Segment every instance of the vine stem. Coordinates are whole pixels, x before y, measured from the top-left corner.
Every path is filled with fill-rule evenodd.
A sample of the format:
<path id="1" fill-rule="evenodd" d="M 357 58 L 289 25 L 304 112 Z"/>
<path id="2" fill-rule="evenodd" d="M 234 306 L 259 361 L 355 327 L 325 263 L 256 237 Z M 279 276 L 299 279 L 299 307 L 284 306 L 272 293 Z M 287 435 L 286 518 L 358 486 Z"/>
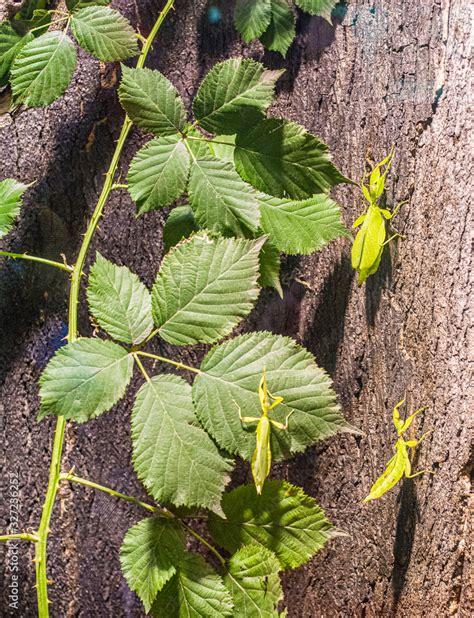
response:
<path id="1" fill-rule="evenodd" d="M 216 556 L 222 565 L 226 565 L 226 560 L 215 547 L 211 545 L 208 541 L 188 525 L 166 508 L 152 505 L 139 500 L 135 497 L 127 495 L 89 480 L 78 477 L 71 473 L 60 474 L 60 480 L 68 481 L 101 491 L 111 496 L 119 498 L 125 501 L 141 507 L 149 511 L 160 515 L 168 519 L 178 519 L 183 528 L 194 537 L 210 551 Z"/>
<path id="2" fill-rule="evenodd" d="M 180 362 L 174 361 L 168 358 L 160 356 L 150 353 L 139 351 L 134 352 L 135 359 L 137 355 L 138 355 L 154 359 L 165 363 L 170 364 L 178 368 L 190 371 L 197 374 L 201 374 L 203 372 L 196 368 L 187 365 Z"/>
<path id="3" fill-rule="evenodd" d="M 11 540 L 22 540 L 32 542 L 37 542 L 39 537 L 35 534 L 29 533 L 17 533 L 19 534 L 0 535 L 0 542 L 7 542 Z"/>
<path id="4" fill-rule="evenodd" d="M 65 418 L 61 416 L 57 419 L 49 475 L 48 485 L 38 530 L 38 539 L 35 544 L 36 583 L 38 604 L 38 613 L 40 618 L 49 618 L 49 609 L 47 567 L 47 542 L 50 531 L 50 523 L 60 480 L 60 471 L 66 424 Z M 77 308 L 79 300 L 80 283 L 89 247 L 97 227 L 113 185 L 113 180 L 125 142 L 132 125 L 131 121 L 126 115 L 105 180 L 102 190 L 89 223 L 80 248 L 78 257 L 72 273 L 71 285 L 69 299 L 69 315 L 68 319 L 69 327 L 68 341 L 73 343 L 77 338 L 78 324 L 78 312 Z M 154 38 L 167 15 L 174 5 L 174 0 L 168 0 L 156 21 L 143 47 L 137 63 L 137 68 L 143 68 L 147 55 L 151 48 Z"/>
<path id="5" fill-rule="evenodd" d="M 55 267 L 70 273 L 74 272 L 73 271 L 73 267 L 66 264 L 27 254 L 25 253 L 21 254 L 4 251 L 0 251 L 0 256 L 7 257 L 14 259 L 21 259 L 35 262 Z"/>
<path id="6" fill-rule="evenodd" d="M 68 481 L 101 491 L 111 496 L 119 498 L 123 500 L 141 507 L 151 512 L 160 514 L 168 518 L 174 518 L 174 515 L 166 509 L 148 504 L 132 496 L 127 495 L 102 485 L 77 476 L 71 473 L 60 474 L 60 480 Z"/>

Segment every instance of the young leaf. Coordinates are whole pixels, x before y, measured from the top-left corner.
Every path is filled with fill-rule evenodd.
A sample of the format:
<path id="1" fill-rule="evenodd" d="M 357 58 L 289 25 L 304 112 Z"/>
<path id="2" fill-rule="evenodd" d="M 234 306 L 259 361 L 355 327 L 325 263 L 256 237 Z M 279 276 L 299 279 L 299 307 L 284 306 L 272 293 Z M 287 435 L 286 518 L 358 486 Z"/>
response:
<path id="1" fill-rule="evenodd" d="M 178 345 L 213 342 L 228 335 L 232 330 L 251 310 L 259 292 L 257 284 L 259 261 L 259 253 L 263 242 L 262 238 L 255 241 L 239 239 L 211 239 L 206 233 L 199 233 L 171 250 L 164 258 L 152 291 L 153 316 L 161 337 L 168 342 Z"/>
<path id="2" fill-rule="evenodd" d="M 280 119 L 273 118 L 263 120 L 251 129 L 236 135 L 235 161 L 237 169 L 242 178 L 257 188 L 271 195 L 296 199 L 305 199 L 316 193 L 327 192 L 337 183 L 348 182 L 331 162 L 328 152 L 328 147 L 298 124 Z"/>
<path id="3" fill-rule="evenodd" d="M 325 517 L 324 512 L 311 497 L 307 496 L 302 489 L 284 481 L 266 481 L 261 495 L 257 495 L 253 484 L 243 485 L 223 496 L 222 505 L 226 519 L 212 513 L 208 519 L 209 529 L 216 542 L 229 551 L 235 553 L 243 544 L 256 543 L 266 548 L 271 548 L 284 568 L 295 568 L 305 563 L 316 553 L 323 548 L 326 542 L 337 534 L 335 529 Z"/>
<path id="4" fill-rule="evenodd" d="M 217 448 L 208 435 L 199 425 L 194 410 L 191 395 L 191 386 L 178 376 L 170 375 L 159 375 L 144 384 L 137 395 L 132 415 L 132 436 L 134 468 L 147 489 L 156 500 L 170 502 L 177 506 L 201 506 L 211 509 L 219 508 L 221 495 L 229 479 L 228 473 L 232 469 L 228 462 L 220 456 Z"/>
<path id="5" fill-rule="evenodd" d="M 97 58 L 103 61 L 115 61 L 124 60 L 139 53 L 138 40 L 130 23 L 117 11 L 105 6 L 89 6 L 73 13 L 71 21 L 71 29 L 80 46 Z"/>
<path id="6" fill-rule="evenodd" d="M 84 8 L 91 6 L 106 6 L 110 4 L 111 0 L 66 0 L 66 6 L 68 10 L 72 12 L 72 11 Z"/>
<path id="7" fill-rule="evenodd" d="M 258 416 L 260 412 L 258 388 L 263 369 L 266 369 L 268 389 L 274 396 L 283 397 L 284 401 L 272 413 L 275 420 L 283 422 L 289 413 L 294 410 L 289 421 L 288 430 L 271 432 L 271 448 L 273 460 L 281 459 L 291 453 L 303 451 L 309 446 L 340 431 L 352 431 L 350 427 L 341 415 L 330 377 L 316 365 L 314 358 L 308 351 L 291 339 L 266 332 L 259 332 L 239 336 L 214 347 L 205 357 L 201 366 L 202 373 L 197 376 L 193 385 L 193 398 L 198 418 L 221 448 L 249 460 L 255 447 L 255 431 L 244 431 L 239 416 L 239 407 L 242 415 Z"/>
<path id="8" fill-rule="evenodd" d="M 201 227 L 214 231 L 237 236 L 248 235 L 248 230 L 255 232 L 258 226 L 259 220 L 258 204 L 253 189 L 242 180 L 231 163 L 226 163 L 210 156 L 205 158 L 195 159 L 192 166 L 188 190 L 190 203 L 193 208 L 197 222 Z"/>
<path id="9" fill-rule="evenodd" d="M 260 277 L 258 282 L 261 287 L 273 287 L 278 293 L 281 298 L 283 298 L 283 291 L 280 280 L 280 270 L 281 266 L 279 250 L 268 240 L 264 245 L 260 254 Z"/>
<path id="10" fill-rule="evenodd" d="M 0 182 L 0 239 L 9 232 L 15 219 L 19 213 L 22 200 L 22 196 L 28 187 L 29 186 L 9 178 Z"/>
<path id="11" fill-rule="evenodd" d="M 144 341 L 153 329 L 153 322 L 151 314 L 151 295 L 139 278 L 126 267 L 120 267 L 107 260 L 97 253 L 96 261 L 90 271 L 87 295 L 90 311 L 101 327 L 116 340 L 126 343 L 136 345 Z"/>
<path id="12" fill-rule="evenodd" d="M 14 60 L 11 70 L 11 83 L 14 103 L 22 103 L 31 107 L 41 107 L 46 106 L 63 94 L 70 82 L 76 66 L 76 50 L 73 43 L 66 34 L 58 31 L 52 31 L 32 40 L 23 47 Z"/>
<path id="13" fill-rule="evenodd" d="M 269 25 L 265 32 L 260 36 L 260 40 L 267 49 L 281 53 L 285 57 L 288 50 L 294 39 L 296 34 L 295 23 L 295 16 L 287 0 L 271 0 L 271 20 Z"/>
<path id="14" fill-rule="evenodd" d="M 308 13 L 312 15 L 320 16 L 327 20 L 331 24 L 331 14 L 334 7 L 338 4 L 339 0 L 295 0 L 296 4 L 303 10 Z"/>
<path id="15" fill-rule="evenodd" d="M 183 102 L 176 89 L 166 77 L 157 71 L 144 68 L 132 69 L 122 65 L 122 80 L 118 91 L 121 104 L 134 123 L 143 129 L 152 133 L 157 136 L 169 136 L 174 135 L 182 131 L 185 125 L 186 116 Z"/>
<path id="16" fill-rule="evenodd" d="M 136 155 L 131 163 L 127 179 L 129 186 L 130 195 L 137 205 L 137 211 L 138 215 L 172 204 L 185 190 L 189 172 L 190 156 L 179 134 L 154 139 L 146 144 Z"/>
<path id="17" fill-rule="evenodd" d="M 200 229 L 196 222 L 190 205 L 185 205 L 174 208 L 169 215 L 163 229 L 163 239 L 165 251 L 168 252 L 171 247 L 173 247 L 185 238 L 187 238 Z"/>
<path id="18" fill-rule="evenodd" d="M 234 604 L 234 615 L 249 618 L 274 618 L 278 616 L 278 603 L 283 597 L 279 574 L 281 567 L 276 555 L 267 548 L 257 544 L 249 544 L 242 547 L 230 558 L 228 572 L 224 580 L 232 595 Z"/>
<path id="19" fill-rule="evenodd" d="M 280 251 L 294 255 L 301 254 L 306 255 L 319 250 L 334 239 L 343 236 L 350 237 L 349 233 L 342 223 L 339 206 L 325 194 L 319 194 L 303 201 L 285 200 L 268 196 L 260 196 L 261 227 Z"/>
<path id="20" fill-rule="evenodd" d="M 89 338 L 82 338 L 59 349 L 46 367 L 40 379 L 40 390 L 41 408 L 38 416 L 39 420 L 48 415 L 62 416 L 80 423 L 87 421 L 112 408 L 124 395 L 133 373 L 133 357 L 122 347 L 112 342 Z"/>
<path id="21" fill-rule="evenodd" d="M 220 618 L 233 615 L 232 609 L 233 605 L 230 595 L 223 583 L 222 579 L 214 570 L 200 555 L 185 552 L 179 563 L 176 574 L 158 594 L 152 608 L 151 613 L 154 618 Z"/>
<path id="22" fill-rule="evenodd" d="M 11 66 L 16 56 L 26 43 L 34 39 L 33 34 L 29 33 L 24 35 L 20 34 L 11 26 L 9 22 L 2 22 L 0 25 L 0 86 L 6 85 L 8 78 Z"/>
<path id="23" fill-rule="evenodd" d="M 263 65 L 253 60 L 238 57 L 230 59 L 218 64 L 211 69 L 202 82 L 193 103 L 193 112 L 200 126 L 208 132 L 232 135 L 243 126 L 247 126 L 258 120 L 271 104 L 274 92 L 275 83 L 283 72 L 282 70 L 271 71 L 265 70 Z"/>
<path id="24" fill-rule="evenodd" d="M 185 551 L 185 538 L 182 530 L 176 522 L 150 517 L 142 520 L 127 531 L 120 550 L 120 561 L 123 574 L 129 586 L 139 597 L 143 603 L 146 611 L 148 613 L 158 593 L 176 572 L 176 566 Z"/>
<path id="25" fill-rule="evenodd" d="M 271 17 L 271 0 L 236 0 L 234 15 L 234 23 L 236 28 L 240 33 L 245 42 L 249 42 L 253 39 L 258 38 L 266 30 L 270 23 Z"/>

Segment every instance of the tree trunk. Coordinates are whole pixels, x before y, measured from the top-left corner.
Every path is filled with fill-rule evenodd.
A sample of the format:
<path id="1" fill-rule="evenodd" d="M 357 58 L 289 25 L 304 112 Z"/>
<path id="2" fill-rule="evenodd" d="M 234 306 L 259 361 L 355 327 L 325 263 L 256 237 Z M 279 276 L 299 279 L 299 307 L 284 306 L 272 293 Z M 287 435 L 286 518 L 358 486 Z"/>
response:
<path id="1" fill-rule="evenodd" d="M 335 540 L 309 564 L 284 576 L 289 616 L 469 616 L 469 491 L 470 487 L 467 344 L 470 282 L 468 232 L 470 187 L 468 117 L 469 8 L 464 0 L 413 1 L 355 0 L 340 6 L 332 24 L 300 13 L 297 36 L 286 61 L 256 44 L 244 46 L 232 26 L 233 2 L 215 1 L 223 17 L 217 25 L 208 22 L 206 0 L 177 0 L 175 13 L 166 20 L 148 65 L 165 72 L 189 104 L 204 74 L 216 61 L 242 54 L 262 60 L 270 67 L 286 67 L 272 113 L 294 119 L 328 143 L 338 165 L 348 177 L 360 178 L 367 149 L 379 161 L 394 143 L 397 149 L 388 184 L 388 206 L 407 198 L 394 224 L 406 238 L 387 249 L 379 272 L 359 288 L 350 265 L 350 242 L 338 241 L 314 256 L 285 261 L 285 300 L 265 291 L 248 325 L 294 336 L 305 344 L 332 376 L 345 416 L 366 434 L 362 437 L 339 435 L 276 470 L 312 495 L 348 537 Z M 63 252 L 73 262 L 108 165 L 122 116 L 116 95 L 118 65 L 102 65 L 80 51 L 80 66 L 66 95 L 45 110 L 28 110 L 0 117 L 0 176 L 36 182 L 26 198 L 20 223 L 7 242 L 10 250 L 24 250 L 55 259 Z M 0 417 L 3 446 L 0 530 L 9 525 L 11 496 L 19 479 L 19 530 L 37 525 L 45 491 L 54 423 L 50 418 L 37 425 L 38 377 L 66 333 L 68 278 L 39 266 L 0 261 Z M 63 486 L 55 510 L 48 552 L 53 616 L 143 616 L 142 607 L 121 576 L 117 552 L 126 529 L 143 514 L 137 509 L 86 489 Z M 125 492 L 143 495 L 130 463 L 129 411 L 133 392 L 116 409 L 85 425 L 69 424 L 63 469 L 76 468 L 77 473 Z M 114 191 L 93 246 L 108 258 L 127 265 L 151 285 L 162 255 L 161 232 L 163 213 L 152 213 L 135 220 L 133 205 L 124 191 Z M 391 418 L 392 407 L 405 396 L 410 410 L 429 404 L 429 409 L 415 425 L 416 435 L 433 430 L 416 453 L 415 468 L 433 468 L 437 473 L 407 480 L 380 500 L 362 506 L 361 501 L 391 455 L 395 436 Z M 18 548 L 20 590 L 19 609 L 8 608 L 15 549 L 0 546 L 1 615 L 35 616 L 36 606 L 32 549 L 24 544 Z M 115 3 L 146 34 L 163 2 L 126 0 Z M 363 207 L 357 188 L 346 186 L 335 191 L 349 226 Z M 121 164 L 125 174 L 130 158 L 146 137 L 134 129 Z M 89 332 L 86 310 L 81 311 L 81 334 Z"/>

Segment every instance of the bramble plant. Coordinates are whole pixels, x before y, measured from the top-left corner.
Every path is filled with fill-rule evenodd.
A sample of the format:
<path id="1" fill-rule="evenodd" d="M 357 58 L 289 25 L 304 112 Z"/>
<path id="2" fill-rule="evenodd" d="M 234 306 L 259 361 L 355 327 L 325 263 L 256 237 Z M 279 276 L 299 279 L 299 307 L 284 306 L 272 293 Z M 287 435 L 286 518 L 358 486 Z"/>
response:
<path id="1" fill-rule="evenodd" d="M 393 413 L 393 422 L 397 432 L 398 438 L 394 448 L 396 454 L 390 459 L 384 472 L 372 486 L 370 492 L 363 501 L 364 503 L 381 497 L 403 478 L 413 478 L 424 473 L 434 474 L 434 472 L 429 470 L 422 470 L 412 474 L 411 471 L 411 463 L 408 452 L 409 447 L 414 449 L 431 431 L 426 432 L 419 440 L 413 439 L 405 440 L 403 436 L 410 426 L 416 416 L 427 408 L 427 406 L 421 408 L 417 410 L 404 421 L 400 418 L 399 409 L 406 401 L 402 399 L 395 407 Z"/>
<path id="2" fill-rule="evenodd" d="M 49 616 L 47 549 L 52 514 L 60 482 L 78 483 L 141 506 L 149 514 L 126 533 L 121 550 L 121 565 L 127 582 L 153 616 L 279 616 L 282 593 L 278 572 L 304 564 L 337 533 L 316 502 L 299 488 L 281 480 L 266 480 L 271 458 L 279 462 L 340 431 L 358 432 L 342 418 L 331 381 L 308 351 L 291 339 L 266 332 L 254 332 L 232 337 L 232 330 L 251 312 L 263 284 L 279 289 L 279 253 L 310 254 L 347 232 L 341 222 L 339 208 L 327 195 L 335 184 L 347 181 L 330 160 L 327 146 L 295 122 L 265 116 L 281 71 L 268 71 L 258 62 L 234 57 L 215 66 L 204 79 L 193 103 L 194 120 L 190 122 L 178 91 L 160 72 L 144 68 L 145 60 L 160 27 L 174 3 L 168 0 L 146 40 L 103 1 L 68 1 L 68 14 L 50 22 L 65 26 L 63 31 L 44 32 L 56 10 L 33 15 L 34 25 L 17 41 L 14 19 L 1 27 L 12 37 L 0 37 L 0 65 L 11 80 L 14 104 L 43 106 L 60 96 L 69 83 L 75 63 L 75 47 L 67 34 L 70 26 L 79 44 L 101 59 L 120 59 L 137 54 L 137 40 L 143 45 L 135 68 L 123 67 L 119 96 L 126 115 L 103 186 L 74 265 L 2 250 L 0 256 L 36 261 L 63 270 L 71 277 L 67 343 L 57 351 L 40 376 L 40 418 L 57 416 L 48 484 L 37 531 L 0 536 L 1 541 L 20 539 L 34 543 L 38 613 L 43 618 Z M 85 423 L 110 410 L 125 394 L 135 371 L 143 379 L 131 413 L 133 468 L 153 501 L 147 503 L 61 469 L 66 421 Z M 167 250 L 151 291 L 125 266 L 117 266 L 98 253 L 88 273 L 84 274 L 88 250 L 111 191 L 127 188 L 136 204 L 138 215 L 173 204 L 185 191 L 189 203 L 173 209 L 165 225 L 164 237 Z M 7 178 L 0 183 L 0 233 L 3 237 L 12 228 L 28 185 Z M 174 345 L 213 344 L 198 368 L 154 353 L 151 342 L 159 338 Z M 259 463 L 257 491 L 252 483 L 225 492 L 237 455 L 249 462 L 257 447 L 267 458 Z M 156 136 L 133 157 L 125 185 L 119 182 L 119 158 L 133 124 Z M 77 329 L 81 278 L 87 277 L 87 303 L 101 336 L 81 337 Z M 263 434 L 243 429 L 237 409 L 250 414 L 261 409 L 265 418 L 281 429 L 292 418 L 287 430 Z M 185 547 L 189 535 L 200 541 L 213 564 Z M 192 383 L 175 374 L 161 372 L 167 365 L 193 378 Z M 274 399 L 271 405 L 265 379 L 271 386 Z"/>
<path id="3" fill-rule="evenodd" d="M 387 239 L 387 222 L 391 221 L 405 202 L 400 202 L 392 212 L 380 206 L 379 202 L 385 189 L 385 181 L 393 159 L 394 146 L 389 155 L 374 167 L 370 174 L 368 186 L 365 184 L 367 177 L 366 171 L 361 182 L 361 190 L 369 205 L 361 216 L 357 218 L 352 227 L 354 228 L 361 227 L 356 235 L 352 248 L 352 266 L 358 273 L 358 283 L 362 284 L 369 276 L 376 273 L 379 267 L 384 249 L 389 242 L 397 237 L 403 237 L 397 231 Z M 380 170 L 385 165 L 385 171 Z"/>
<path id="4" fill-rule="evenodd" d="M 268 50 L 276 51 L 285 56 L 296 35 L 295 18 L 293 3 L 289 0 L 236 0 L 234 15 L 234 24 L 246 43 L 259 38 L 261 42 Z M 340 0 L 295 0 L 296 6 L 311 15 L 322 17 L 330 23 L 332 11 Z"/>

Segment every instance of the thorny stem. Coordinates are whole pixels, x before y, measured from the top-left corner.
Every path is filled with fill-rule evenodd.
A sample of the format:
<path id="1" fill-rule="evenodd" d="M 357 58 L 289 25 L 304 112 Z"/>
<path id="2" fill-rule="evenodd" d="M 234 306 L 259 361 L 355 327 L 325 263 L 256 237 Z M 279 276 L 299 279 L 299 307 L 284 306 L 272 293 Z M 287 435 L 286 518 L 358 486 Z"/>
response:
<path id="1" fill-rule="evenodd" d="M 168 358 L 149 353 L 144 352 L 140 351 L 135 351 L 134 355 L 136 359 L 138 354 L 139 355 L 157 360 L 166 363 L 170 364 L 180 369 L 187 370 L 197 374 L 203 373 L 199 369 L 189 366 L 180 362 L 174 361 Z"/>
<path id="2" fill-rule="evenodd" d="M 61 460 L 62 455 L 66 422 L 64 417 L 60 416 L 57 420 L 47 490 L 38 531 L 38 539 L 35 544 L 36 581 L 38 604 L 38 611 L 40 618 L 49 618 L 48 582 L 46 570 L 47 552 L 47 541 L 50 531 L 50 522 L 59 485 Z M 69 331 L 68 338 L 69 342 L 75 341 L 77 337 L 78 310 L 77 310 L 81 278 L 88 250 L 113 185 L 113 181 L 118 165 L 120 156 L 132 124 L 131 120 L 126 115 L 105 181 L 103 188 L 86 231 L 72 275 L 69 303 Z M 168 13 L 173 8 L 174 0 L 168 0 L 158 18 L 143 47 L 137 63 L 138 69 L 143 67 L 154 38 Z"/>
<path id="3" fill-rule="evenodd" d="M 33 533 L 19 533 L 17 534 L 0 535 L 0 542 L 7 542 L 11 540 L 22 540 L 32 542 L 37 542 L 38 538 L 37 534 Z"/>
<path id="4" fill-rule="evenodd" d="M 14 259 L 21 259 L 35 262 L 55 267 L 70 273 L 73 272 L 73 267 L 63 263 L 57 262 L 43 258 L 26 254 L 26 253 L 21 254 L 4 251 L 0 251 L 0 256 L 7 257 Z"/>

